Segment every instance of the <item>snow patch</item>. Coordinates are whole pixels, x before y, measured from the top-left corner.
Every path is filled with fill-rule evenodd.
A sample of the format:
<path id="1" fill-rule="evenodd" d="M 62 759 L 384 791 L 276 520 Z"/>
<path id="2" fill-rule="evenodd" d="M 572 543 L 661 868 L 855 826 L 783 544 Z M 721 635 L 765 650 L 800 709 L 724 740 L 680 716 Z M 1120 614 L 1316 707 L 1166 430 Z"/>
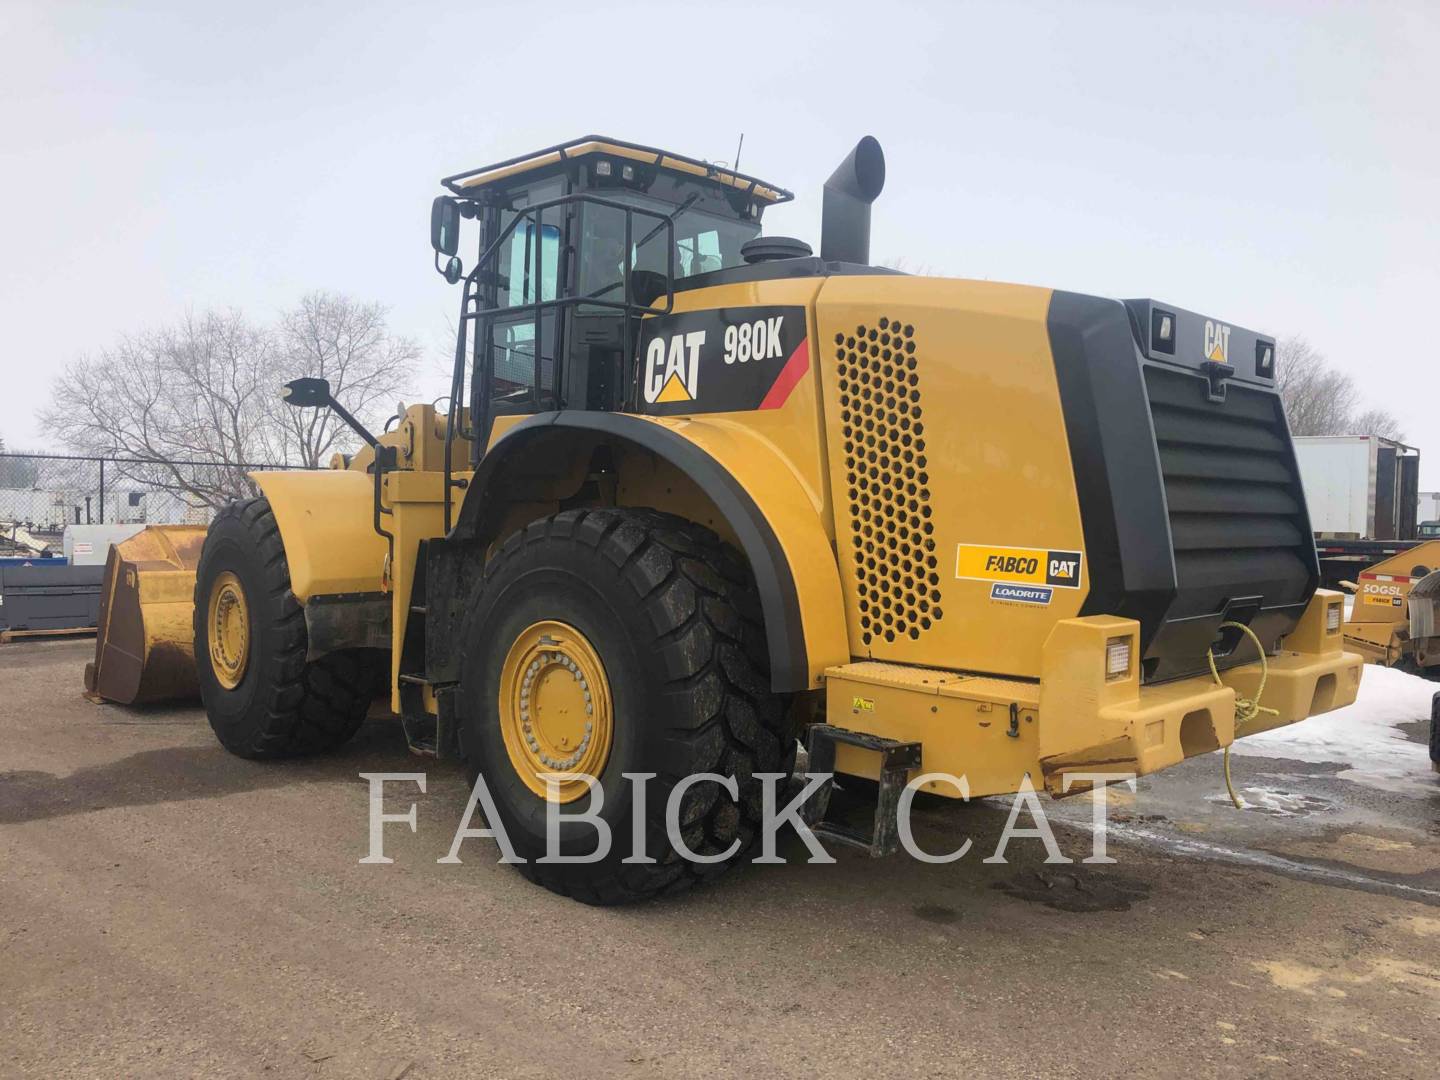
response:
<path id="1" fill-rule="evenodd" d="M 1243 809 L 1278 817 L 1295 817 L 1334 810 L 1334 804 L 1322 797 L 1276 788 L 1254 786 L 1238 788 L 1238 793 L 1244 805 Z M 1227 791 L 1206 796 L 1206 801 L 1231 805 L 1231 800 Z"/>
<path id="2" fill-rule="evenodd" d="M 1234 754 L 1290 759 L 1314 763 L 1337 763 L 1349 766 L 1337 774 L 1340 778 L 1387 791 L 1433 798 L 1440 791 L 1426 745 L 1410 741 L 1397 725 L 1430 718 L 1432 700 L 1440 684 L 1393 669 L 1366 664 L 1355 704 L 1284 727 L 1237 740 L 1231 749 Z"/>

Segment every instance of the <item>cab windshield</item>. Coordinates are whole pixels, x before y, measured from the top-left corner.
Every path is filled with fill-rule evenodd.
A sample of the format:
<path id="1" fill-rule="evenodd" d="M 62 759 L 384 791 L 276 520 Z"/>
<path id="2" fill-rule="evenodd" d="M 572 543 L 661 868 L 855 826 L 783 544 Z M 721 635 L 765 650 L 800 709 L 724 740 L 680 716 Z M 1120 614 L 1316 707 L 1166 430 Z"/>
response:
<path id="1" fill-rule="evenodd" d="M 668 251 L 669 232 L 660 217 L 636 214 L 632 217 L 630 250 L 631 270 L 665 275 L 672 253 L 675 278 L 679 279 L 742 265 L 741 246 L 759 234 L 759 224 L 700 208 L 700 193 L 690 194 L 677 205 L 631 191 L 605 192 L 604 197 L 673 218 L 674 253 Z M 579 291 L 582 296 L 612 300 L 621 300 L 625 255 L 625 213 L 615 207 L 592 204 L 585 207 L 582 232 Z"/>

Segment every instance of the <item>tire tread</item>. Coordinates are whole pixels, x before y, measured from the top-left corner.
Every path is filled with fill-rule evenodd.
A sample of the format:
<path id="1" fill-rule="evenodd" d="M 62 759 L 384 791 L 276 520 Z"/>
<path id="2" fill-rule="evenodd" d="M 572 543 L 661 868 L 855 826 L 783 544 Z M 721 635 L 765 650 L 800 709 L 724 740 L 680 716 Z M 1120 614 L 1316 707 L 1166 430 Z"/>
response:
<path id="1" fill-rule="evenodd" d="M 377 666 L 368 650 L 341 650 L 307 662 L 308 639 L 303 607 L 293 594 L 283 542 L 269 500 L 259 497 L 230 503 L 217 512 L 212 528 L 233 517 L 252 540 L 264 582 L 265 595 L 251 599 L 252 610 L 271 613 L 268 629 L 275 641 L 269 682 L 258 689 L 249 729 L 240 739 L 223 733 L 211 722 L 223 745 L 238 756 L 259 760 L 283 758 L 331 750 L 349 740 L 361 726 L 378 685 Z M 194 626 L 197 664 L 209 663 L 201 651 L 208 600 L 208 582 L 196 574 Z"/>
<path id="2" fill-rule="evenodd" d="M 712 879 L 743 856 L 759 833 L 759 785 L 754 773 L 786 771 L 792 766 L 794 737 L 787 718 L 788 696 L 771 692 L 765 631 L 753 580 L 743 560 L 712 531 L 682 518 L 647 508 L 570 509 L 531 523 L 507 538 L 487 565 L 481 589 L 506 573 L 508 564 L 526 547 L 546 540 L 581 544 L 596 551 L 637 600 L 654 635 L 645 645 L 664 665 L 664 699 L 671 712 L 666 724 L 655 731 L 672 766 L 652 783 L 667 788 L 690 773 L 713 772 L 736 777 L 742 795 L 737 805 L 711 784 L 691 788 L 681 814 L 687 841 L 698 853 L 717 854 L 739 837 L 742 845 L 734 858 L 715 864 L 693 864 L 662 844 L 666 855 L 655 864 L 618 864 L 609 878 L 577 882 L 564 865 L 529 862 L 516 868 L 549 890 L 592 905 L 614 905 L 686 890 L 701 881 Z M 648 830 L 656 843 L 664 834 L 664 797 L 657 791 L 647 800 Z M 473 774 L 480 762 L 466 760 Z"/>

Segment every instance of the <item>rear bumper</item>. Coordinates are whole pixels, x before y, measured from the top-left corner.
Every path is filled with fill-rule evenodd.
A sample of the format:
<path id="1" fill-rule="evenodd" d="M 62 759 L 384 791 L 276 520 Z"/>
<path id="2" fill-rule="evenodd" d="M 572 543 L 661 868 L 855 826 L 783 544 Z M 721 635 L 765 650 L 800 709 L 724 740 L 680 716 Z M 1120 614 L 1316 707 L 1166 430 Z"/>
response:
<path id="1" fill-rule="evenodd" d="M 1229 746 L 1235 739 L 1290 724 L 1352 703 L 1357 695 L 1364 658 L 1344 651 L 1343 598 L 1338 592 L 1318 590 L 1278 654 L 1221 672 L 1219 685 L 1210 675 L 1141 687 L 1133 672 L 1127 680 L 1107 681 L 1098 676 L 1104 644 L 1128 633 L 1134 622 L 1101 616 L 1071 620 L 1058 624 L 1046 646 L 1046 673 L 1041 688 L 1040 764 L 1049 789 L 1062 792 L 1067 771 L 1152 773 L 1193 756 Z M 1257 699 L 1265 710 L 1236 730 L 1236 698 Z M 1066 723 L 1067 702 L 1095 700 L 1094 711 L 1074 713 L 1074 721 Z"/>
<path id="2" fill-rule="evenodd" d="M 1256 663 L 1222 673 L 1223 686 L 1206 676 L 1142 689 L 1135 699 L 1101 708 L 1093 719 L 1093 730 L 1115 733 L 1111 737 L 1079 749 L 1059 751 L 1040 758 L 1047 788 L 1058 794 L 1064 790 L 1064 774 L 1079 772 L 1154 773 L 1197 755 L 1228 747 L 1237 739 L 1280 727 L 1353 703 L 1357 695 L 1364 660 L 1357 654 L 1341 652 L 1330 655 L 1287 653 L 1269 658 L 1260 703 L 1275 714 L 1262 712 L 1237 731 L 1235 715 L 1238 696 L 1253 700 L 1261 685 L 1261 665 Z"/>
<path id="3" fill-rule="evenodd" d="M 1209 675 L 1143 686 L 1135 669 L 1115 678 L 1106 676 L 1106 647 L 1128 637 L 1132 656 L 1138 656 L 1138 622 L 1101 615 L 1059 621 L 1045 642 L 1040 682 L 1001 679 L 867 662 L 827 670 L 827 720 L 831 725 L 921 745 L 922 772 L 965 776 L 972 797 L 1016 792 L 1027 778 L 1057 795 L 1092 787 L 1074 774 L 1144 775 L 1230 745 L 1236 738 L 1283 726 L 1355 701 L 1364 660 L 1343 650 L 1343 627 L 1329 628 L 1330 609 L 1343 601 L 1338 593 L 1319 591 L 1276 656 L 1267 657 L 1263 694 L 1259 661 L 1222 672 L 1220 685 Z M 879 775 L 873 756 L 851 747 L 837 750 L 836 771 L 870 777 Z M 1256 697 L 1268 711 L 1236 731 L 1236 697 Z M 954 797 L 958 790 L 944 779 L 925 783 L 924 790 Z"/>

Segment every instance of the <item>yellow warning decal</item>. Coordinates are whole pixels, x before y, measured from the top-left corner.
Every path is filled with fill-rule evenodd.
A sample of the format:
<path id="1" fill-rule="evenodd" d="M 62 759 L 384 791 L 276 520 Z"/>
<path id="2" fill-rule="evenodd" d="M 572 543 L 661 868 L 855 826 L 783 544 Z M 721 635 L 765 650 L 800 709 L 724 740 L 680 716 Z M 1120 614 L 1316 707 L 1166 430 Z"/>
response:
<path id="1" fill-rule="evenodd" d="M 852 699 L 852 712 L 873 712 L 875 708 L 873 699 L 868 699 L 861 696 L 854 696 Z"/>
<path id="2" fill-rule="evenodd" d="M 1040 585 L 1076 589 L 1081 588 L 1083 561 L 1083 553 L 1072 551 L 959 544 L 957 548 L 955 576 L 960 579 Z"/>
<path id="3" fill-rule="evenodd" d="M 1378 595 L 1366 593 L 1363 597 L 1363 601 L 1367 604 L 1391 607 L 1398 607 L 1402 606 L 1402 600 L 1400 596 L 1396 595 Z"/>

